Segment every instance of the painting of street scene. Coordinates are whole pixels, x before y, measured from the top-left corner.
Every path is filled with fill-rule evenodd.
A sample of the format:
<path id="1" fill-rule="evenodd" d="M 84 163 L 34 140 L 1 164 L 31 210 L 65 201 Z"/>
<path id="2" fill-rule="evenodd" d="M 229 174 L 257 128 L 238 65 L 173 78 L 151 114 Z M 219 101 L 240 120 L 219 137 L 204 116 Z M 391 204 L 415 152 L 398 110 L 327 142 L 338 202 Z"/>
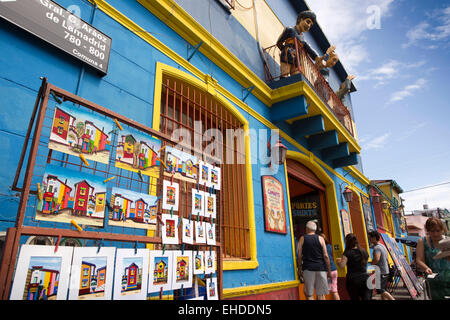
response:
<path id="1" fill-rule="evenodd" d="M 122 272 L 121 293 L 122 296 L 136 294 L 141 292 L 142 281 L 142 277 L 143 257 L 129 257 L 124 259 L 122 264 L 123 268 Z M 118 270 L 115 271 L 118 272 Z"/>
<path id="2" fill-rule="evenodd" d="M 23 295 L 23 300 L 56 300 L 58 290 L 61 268 L 62 257 L 31 257 L 26 278 L 25 287 Z"/>
<path id="3" fill-rule="evenodd" d="M 145 229 L 154 229 L 156 223 L 157 197 L 147 194 L 139 193 L 120 188 L 112 187 L 111 204 L 113 210 L 109 210 L 109 225 Z"/>
<path id="4" fill-rule="evenodd" d="M 80 285 L 78 295 L 78 300 L 86 300 L 104 297 L 107 269 L 107 257 L 86 257 L 82 258 L 80 278 Z"/>
<path id="5" fill-rule="evenodd" d="M 171 147 L 165 147 L 165 163 L 167 168 L 164 174 L 167 176 L 171 176 L 173 173 L 175 178 L 183 180 L 190 182 L 197 182 L 198 173 L 198 159 L 194 156 Z"/>
<path id="6" fill-rule="evenodd" d="M 151 176 L 159 176 L 159 167 L 160 163 L 159 152 L 161 148 L 161 141 L 147 134 L 136 131 L 131 132 L 131 131 L 125 129 L 119 132 L 117 145 L 115 166 L 119 168 L 136 172 L 141 172 L 141 174 Z"/>
<path id="7" fill-rule="evenodd" d="M 36 220 L 70 223 L 72 219 L 80 225 L 104 226 L 104 218 L 106 195 L 106 186 L 103 182 L 102 178 L 87 174 L 82 172 L 70 170 L 62 167 L 51 165 L 47 165 L 42 183 L 38 191 L 38 202 L 36 214 Z"/>
<path id="8" fill-rule="evenodd" d="M 77 156 L 81 154 L 87 159 L 107 164 L 109 160 L 111 145 L 111 136 L 113 129 L 113 121 L 98 114 L 95 114 L 85 109 L 80 108 L 68 103 L 63 106 L 55 107 L 48 147 L 54 150 Z"/>

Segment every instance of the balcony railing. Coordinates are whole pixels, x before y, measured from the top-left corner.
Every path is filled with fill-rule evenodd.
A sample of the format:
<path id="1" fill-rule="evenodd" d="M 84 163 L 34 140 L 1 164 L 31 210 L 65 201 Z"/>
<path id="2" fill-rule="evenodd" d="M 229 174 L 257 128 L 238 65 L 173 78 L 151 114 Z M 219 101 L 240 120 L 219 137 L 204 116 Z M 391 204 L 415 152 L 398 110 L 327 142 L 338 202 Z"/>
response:
<path id="1" fill-rule="evenodd" d="M 314 62 L 310 59 L 302 45 L 296 38 L 295 40 L 295 46 L 297 63 L 297 69 L 303 76 L 318 95 L 345 128 L 354 138 L 353 126 L 349 109 L 344 105 L 325 79 Z M 263 53 L 265 62 L 265 74 L 266 82 L 270 82 L 278 80 L 282 77 L 290 76 L 288 74 L 281 74 L 280 61 L 280 49 L 275 45 L 263 49 Z"/>

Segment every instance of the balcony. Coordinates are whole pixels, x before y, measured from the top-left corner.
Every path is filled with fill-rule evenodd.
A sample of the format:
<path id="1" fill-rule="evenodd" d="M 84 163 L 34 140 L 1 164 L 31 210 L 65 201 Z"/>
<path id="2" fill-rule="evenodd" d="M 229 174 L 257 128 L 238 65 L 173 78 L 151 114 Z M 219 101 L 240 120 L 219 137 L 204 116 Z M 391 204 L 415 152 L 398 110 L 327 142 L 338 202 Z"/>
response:
<path id="1" fill-rule="evenodd" d="M 281 74 L 280 61 L 280 49 L 275 45 L 263 49 L 265 73 L 265 79 L 268 84 L 276 84 L 278 81 L 280 85 L 291 83 L 295 81 L 305 81 L 315 92 L 322 101 L 353 138 L 355 138 L 355 134 L 351 114 L 349 110 L 341 101 L 320 72 L 315 63 L 312 61 L 299 41 L 295 39 L 295 44 L 298 74 L 285 78 L 287 74 Z"/>

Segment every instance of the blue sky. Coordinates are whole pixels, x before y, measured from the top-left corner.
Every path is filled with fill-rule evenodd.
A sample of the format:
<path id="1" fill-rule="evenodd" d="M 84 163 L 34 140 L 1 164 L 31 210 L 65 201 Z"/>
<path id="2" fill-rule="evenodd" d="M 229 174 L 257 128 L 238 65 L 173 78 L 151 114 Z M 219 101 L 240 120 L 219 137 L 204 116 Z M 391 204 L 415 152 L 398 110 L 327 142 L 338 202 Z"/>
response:
<path id="1" fill-rule="evenodd" d="M 450 182 L 450 49 L 450 1 L 400 0 L 307 0 L 308 5 L 317 13 L 318 22 L 331 43 L 337 46 L 336 50 L 348 72 L 356 75 L 354 82 L 358 90 L 352 96 L 355 118 L 365 175 L 370 179 L 394 179 L 405 191 Z M 437 187 L 421 189 L 415 192 L 405 192 L 400 196 L 405 199 L 405 211 L 420 209 L 425 202 L 431 207 L 450 207 L 450 183 Z M 376 20 L 378 12 L 380 20 Z"/>

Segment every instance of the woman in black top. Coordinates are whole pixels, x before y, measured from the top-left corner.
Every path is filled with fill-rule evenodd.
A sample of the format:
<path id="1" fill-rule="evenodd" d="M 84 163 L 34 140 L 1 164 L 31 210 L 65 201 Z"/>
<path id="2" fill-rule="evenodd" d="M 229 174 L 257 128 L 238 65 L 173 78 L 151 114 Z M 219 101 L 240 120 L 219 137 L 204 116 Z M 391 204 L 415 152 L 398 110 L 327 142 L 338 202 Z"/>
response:
<path id="1" fill-rule="evenodd" d="M 370 277 L 366 270 L 368 259 L 368 253 L 359 246 L 357 238 L 354 234 L 348 234 L 345 239 L 345 249 L 342 258 L 335 259 L 340 268 L 345 268 L 346 264 L 347 266 L 346 285 L 348 293 L 352 301 L 353 300 L 371 300 L 372 293 L 367 284 L 367 279 Z"/>

